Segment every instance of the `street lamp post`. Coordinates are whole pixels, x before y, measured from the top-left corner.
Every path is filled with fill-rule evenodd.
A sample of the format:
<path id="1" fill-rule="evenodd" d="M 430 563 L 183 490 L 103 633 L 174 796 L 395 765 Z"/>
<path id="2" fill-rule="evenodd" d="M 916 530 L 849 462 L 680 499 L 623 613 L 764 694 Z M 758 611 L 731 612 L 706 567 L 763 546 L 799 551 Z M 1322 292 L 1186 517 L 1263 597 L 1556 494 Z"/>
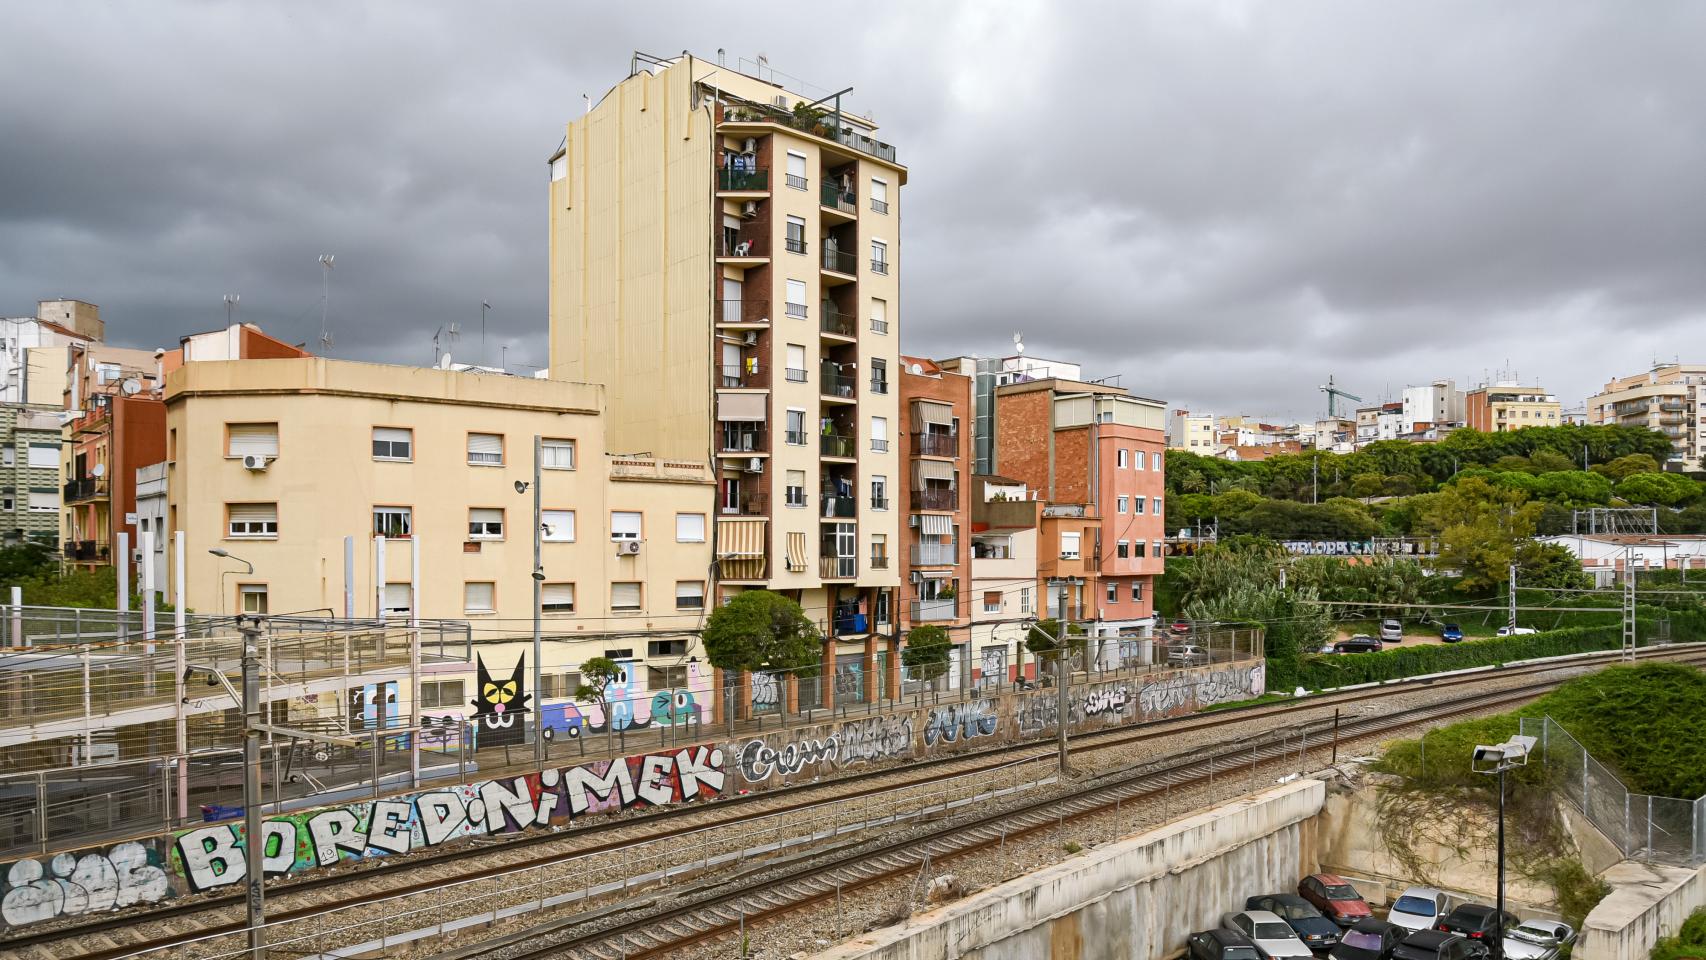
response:
<path id="1" fill-rule="evenodd" d="M 533 478 L 531 483 L 516 480 L 515 487 L 518 493 L 526 493 L 531 486 L 532 496 L 532 536 L 533 564 L 531 573 L 532 593 L 533 700 L 535 756 L 536 767 L 542 770 L 545 762 L 545 742 L 543 734 L 542 671 L 542 585 L 545 575 L 542 566 L 541 544 L 542 540 L 542 437 L 536 434 L 533 440 Z"/>
<path id="2" fill-rule="evenodd" d="M 246 568 L 245 575 L 254 575 L 254 565 L 245 559 L 231 554 L 223 548 L 212 548 L 207 552 L 219 558 L 234 560 L 244 564 Z M 224 598 L 223 589 L 224 577 L 232 571 L 226 569 L 219 574 L 219 610 L 222 615 Z M 244 611 L 237 610 L 239 617 Z"/>
<path id="3" fill-rule="evenodd" d="M 1472 770 L 1477 773 L 1498 776 L 1497 881 L 1495 918 L 1491 957 L 1495 960 L 1503 960 L 1503 944 L 1505 905 L 1505 774 L 1508 770 L 1526 765 L 1528 755 L 1537 741 L 1534 737 L 1516 735 L 1502 744 L 1492 746 L 1476 745 L 1472 758 Z"/>

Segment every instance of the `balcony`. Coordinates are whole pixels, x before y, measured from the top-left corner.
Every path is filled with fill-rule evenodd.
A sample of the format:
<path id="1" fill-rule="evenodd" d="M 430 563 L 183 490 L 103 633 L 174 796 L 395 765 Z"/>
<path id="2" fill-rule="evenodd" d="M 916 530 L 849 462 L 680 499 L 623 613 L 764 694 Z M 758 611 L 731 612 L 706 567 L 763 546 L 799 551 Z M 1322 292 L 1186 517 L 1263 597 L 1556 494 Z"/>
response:
<path id="1" fill-rule="evenodd" d="M 726 168 L 719 170 L 717 189 L 723 192 L 768 192 L 768 170 L 740 171 Z"/>
<path id="2" fill-rule="evenodd" d="M 870 557 L 869 566 L 873 569 L 888 569 L 889 563 L 888 557 L 884 554 L 874 554 Z"/>
<path id="3" fill-rule="evenodd" d="M 769 311 L 769 302 L 765 300 L 718 300 L 717 325 L 732 325 L 741 324 L 758 325 L 768 323 Z"/>
<path id="4" fill-rule="evenodd" d="M 888 510 L 890 507 L 890 499 L 885 496 L 873 496 L 870 501 L 870 507 L 874 510 Z"/>
<path id="5" fill-rule="evenodd" d="M 838 182 L 826 181 L 820 185 L 820 205 L 830 211 L 846 215 L 850 218 L 857 216 L 857 198 L 855 192 L 842 189 Z"/>
<path id="6" fill-rule="evenodd" d="M 832 362 L 825 362 L 820 368 L 820 394 L 826 397 L 851 401 L 855 399 L 855 377 L 849 373 L 842 373 L 839 365 Z"/>
<path id="7" fill-rule="evenodd" d="M 956 433 L 924 433 L 913 433 L 913 455 L 946 458 L 956 458 L 959 453 L 959 441 Z"/>
<path id="8" fill-rule="evenodd" d="M 871 199 L 871 210 L 876 213 L 883 214 L 888 214 L 888 204 L 886 200 Z"/>
<path id="9" fill-rule="evenodd" d="M 820 454 L 824 457 L 854 459 L 857 453 L 855 437 L 850 435 L 830 434 L 825 434 L 820 436 Z"/>
<path id="10" fill-rule="evenodd" d="M 912 491 L 912 508 L 917 510 L 954 511 L 958 509 L 959 499 L 957 487 L 951 487 L 916 490 Z"/>
<path id="11" fill-rule="evenodd" d="M 957 563 L 958 542 L 921 542 L 910 547 L 912 565 L 925 566 L 951 566 Z"/>
<path id="12" fill-rule="evenodd" d="M 769 499 L 767 494 L 760 492 L 741 494 L 738 500 L 738 504 L 735 509 L 723 508 L 723 516 L 769 516 Z"/>
<path id="13" fill-rule="evenodd" d="M 825 305 L 820 321 L 820 333 L 829 336 L 843 338 L 850 340 L 856 339 L 857 329 L 855 318 L 851 315 L 839 312 Z"/>
<path id="14" fill-rule="evenodd" d="M 63 546 L 63 552 L 66 559 L 78 562 L 105 562 L 109 556 L 109 546 L 106 541 L 86 540 L 79 541 L 66 541 Z"/>
<path id="15" fill-rule="evenodd" d="M 807 381 L 808 373 L 805 369 L 797 368 L 786 368 L 786 379 L 790 382 L 803 383 Z"/>
<path id="16" fill-rule="evenodd" d="M 66 504 L 91 500 L 107 499 L 109 495 L 106 478 L 84 477 L 65 483 L 62 488 L 62 499 Z"/>
<path id="17" fill-rule="evenodd" d="M 857 558 L 852 556 L 839 557 L 828 555 L 820 557 L 820 578 L 825 579 L 851 579 L 857 576 Z"/>
<path id="18" fill-rule="evenodd" d="M 822 270 L 843 275 L 850 278 L 856 275 L 857 257 L 852 253 L 834 247 L 826 246 L 823 251 L 822 264 Z"/>
<path id="19" fill-rule="evenodd" d="M 745 103 L 721 109 L 721 122 L 734 124 L 749 123 L 774 123 L 831 141 L 843 147 L 863 153 L 891 164 L 897 163 L 897 153 L 893 146 L 856 132 L 850 127 L 834 128 L 829 118 L 801 118 L 788 111 L 765 104 Z"/>
<path id="20" fill-rule="evenodd" d="M 886 260 L 871 259 L 870 264 L 870 268 L 873 273 L 886 276 L 889 272 L 889 266 Z"/>
<path id="21" fill-rule="evenodd" d="M 881 378 L 873 377 L 870 382 L 870 391 L 874 394 L 885 395 L 889 393 L 889 383 L 886 378 Z"/>
<path id="22" fill-rule="evenodd" d="M 752 428 L 732 429 L 726 425 L 720 434 L 720 452 L 724 454 L 743 454 L 767 452 L 765 430 Z"/>
<path id="23" fill-rule="evenodd" d="M 824 518 L 851 519 L 856 517 L 856 501 L 855 497 L 830 496 L 826 495 L 820 498 L 823 504 L 821 515 Z"/>
<path id="24" fill-rule="evenodd" d="M 761 234 L 755 232 L 751 234 L 733 237 L 725 233 L 718 254 L 719 260 L 764 260 L 769 258 L 769 250 L 767 238 Z"/>
<path id="25" fill-rule="evenodd" d="M 913 622 L 951 621 L 956 617 L 956 598 L 946 599 L 916 599 L 911 602 L 911 618 Z"/>
<path id="26" fill-rule="evenodd" d="M 1666 412 L 1684 412 L 1687 406 L 1685 402 L 1679 401 L 1663 401 L 1658 404 L 1660 410 Z"/>
<path id="27" fill-rule="evenodd" d="M 768 370 L 754 361 L 736 365 L 722 365 L 720 369 L 720 387 L 727 388 L 766 389 L 770 386 Z"/>

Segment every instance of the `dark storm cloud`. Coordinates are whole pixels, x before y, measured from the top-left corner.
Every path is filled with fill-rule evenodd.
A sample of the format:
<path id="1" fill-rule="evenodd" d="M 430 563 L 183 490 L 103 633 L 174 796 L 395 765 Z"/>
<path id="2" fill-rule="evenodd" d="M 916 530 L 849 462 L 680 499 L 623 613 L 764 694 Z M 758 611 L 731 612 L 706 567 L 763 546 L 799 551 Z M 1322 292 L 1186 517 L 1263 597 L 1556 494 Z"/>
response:
<path id="1" fill-rule="evenodd" d="M 493 302 L 490 359 L 544 362 L 546 160 L 567 121 L 624 75 L 630 51 L 755 54 L 828 90 L 851 84 L 909 167 L 903 259 L 905 348 L 914 353 L 1001 352 L 1021 329 L 1033 353 L 1077 360 L 1146 394 L 1197 408 L 1311 416 L 1328 372 L 1367 397 L 1440 376 L 1476 378 L 1507 363 L 1575 403 L 1605 378 L 1698 346 L 1706 329 L 1706 129 L 1698 105 L 1706 68 L 1696 49 L 1706 9 L 1694 4 L 1536 3 L 1180 3 L 1133 4 L 868 4 L 857 7 L 613 4 L 41 4 L 9 10 L 9 56 L 0 59 L 0 313 L 24 313 L 38 297 L 77 295 L 101 303 L 114 340 L 149 347 L 222 322 L 221 293 L 242 293 L 241 315 L 292 341 L 319 336 L 320 252 L 337 254 L 330 306 L 338 356 L 425 363 L 440 324 L 462 323 L 461 356 L 476 360 L 480 300 Z"/>

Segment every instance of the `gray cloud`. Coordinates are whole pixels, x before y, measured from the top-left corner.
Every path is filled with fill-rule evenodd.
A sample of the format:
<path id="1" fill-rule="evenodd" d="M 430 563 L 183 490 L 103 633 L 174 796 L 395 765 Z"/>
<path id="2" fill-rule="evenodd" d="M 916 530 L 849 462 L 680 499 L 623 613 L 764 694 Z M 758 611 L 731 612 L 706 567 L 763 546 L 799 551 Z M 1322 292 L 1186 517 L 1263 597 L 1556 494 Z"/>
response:
<path id="1" fill-rule="evenodd" d="M 1022 329 L 1033 353 L 1084 360 L 1088 371 L 1183 406 L 1304 417 L 1321 407 L 1314 388 L 1329 372 L 1366 397 L 1439 376 L 1474 379 L 1507 363 L 1574 403 L 1609 376 L 1695 349 L 1706 326 L 1706 122 L 1698 108 L 1706 9 L 1691 3 L 1556 3 L 869 3 L 854 10 L 778 5 L 361 4 L 53 3 L 9 11 L 12 46 L 0 65 L 0 313 L 23 313 L 37 297 L 76 295 L 100 302 L 115 340 L 149 347 L 222 322 L 221 293 L 242 293 L 241 316 L 293 341 L 319 336 L 320 252 L 337 254 L 330 305 L 339 356 L 425 363 L 440 324 L 462 323 L 461 355 L 475 358 L 481 299 L 492 301 L 490 359 L 542 364 L 545 344 L 545 161 L 567 121 L 624 75 L 630 51 L 768 54 L 772 65 L 830 89 L 850 84 L 912 171 L 905 197 L 903 337 L 910 353 L 999 352 Z"/>

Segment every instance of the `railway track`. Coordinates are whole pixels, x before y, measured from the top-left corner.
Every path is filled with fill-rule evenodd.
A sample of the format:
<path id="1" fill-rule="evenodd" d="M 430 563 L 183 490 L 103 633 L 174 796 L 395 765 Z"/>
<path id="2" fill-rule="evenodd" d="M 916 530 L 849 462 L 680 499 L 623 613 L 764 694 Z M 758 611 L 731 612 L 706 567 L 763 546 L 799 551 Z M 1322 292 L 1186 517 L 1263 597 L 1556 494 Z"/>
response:
<path id="1" fill-rule="evenodd" d="M 866 797 L 1012 764 L 1015 755 L 1037 751 L 1037 741 L 1022 742 L 908 762 L 900 766 L 861 772 L 791 789 L 743 795 L 704 804 L 665 808 L 639 816 L 597 821 L 553 833 L 523 834 L 496 844 L 461 847 L 419 857 L 375 859 L 362 868 L 268 885 L 269 922 L 308 918 L 359 896 L 351 885 L 378 881 L 399 871 L 410 871 L 411 883 L 383 885 L 384 896 L 393 897 L 431 891 L 452 883 L 553 864 L 568 856 L 621 850 L 629 846 L 800 809 L 830 801 Z M 198 898 L 152 910 L 111 915 L 100 920 L 0 939 L 0 949 L 28 957 L 30 948 L 52 945 L 58 949 L 33 955 L 66 960 L 62 947 L 77 939 L 94 940 L 95 949 L 71 955 L 68 960 L 110 960 L 181 942 L 244 930 L 242 896 Z M 1518 676 L 1577 670 L 1616 661 L 1618 654 L 1611 651 L 1560 662 L 1526 665 L 1425 681 L 1408 681 L 1303 699 L 1247 706 L 1073 735 L 1071 749 L 1074 754 L 1104 750 L 1268 716 L 1282 716 L 1381 698 L 1419 688 L 1448 689 Z M 1687 646 L 1638 653 L 1642 659 L 1675 658 L 1701 663 Z M 455 865 L 473 866 L 447 875 L 420 877 L 434 868 Z M 514 854 L 538 848 L 541 854 L 517 862 Z M 610 837 L 638 829 L 644 834 Z M 1548 689 L 1554 682 L 1530 686 Z"/>

